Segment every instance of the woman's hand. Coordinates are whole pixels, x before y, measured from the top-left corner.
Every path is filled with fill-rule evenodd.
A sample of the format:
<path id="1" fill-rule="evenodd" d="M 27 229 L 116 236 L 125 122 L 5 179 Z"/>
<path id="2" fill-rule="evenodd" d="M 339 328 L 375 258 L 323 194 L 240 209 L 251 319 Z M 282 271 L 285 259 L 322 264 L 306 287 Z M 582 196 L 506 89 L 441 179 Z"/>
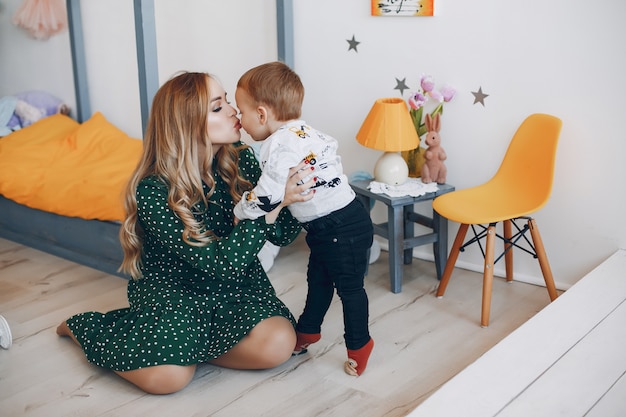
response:
<path id="1" fill-rule="evenodd" d="M 298 165 L 290 169 L 288 180 L 286 184 L 284 197 L 281 205 L 285 207 L 295 202 L 302 202 L 307 201 L 313 198 L 315 190 L 311 189 L 315 184 L 315 178 L 312 174 L 314 168 L 310 165 L 303 161 Z"/>
<path id="2" fill-rule="evenodd" d="M 285 193 L 284 198 L 280 205 L 272 211 L 265 215 L 266 222 L 270 224 L 276 220 L 281 209 L 295 202 L 302 202 L 307 201 L 313 198 L 315 190 L 311 189 L 315 184 L 315 178 L 312 174 L 314 168 L 310 165 L 303 161 L 300 164 L 290 169 L 288 179 L 285 188 Z"/>

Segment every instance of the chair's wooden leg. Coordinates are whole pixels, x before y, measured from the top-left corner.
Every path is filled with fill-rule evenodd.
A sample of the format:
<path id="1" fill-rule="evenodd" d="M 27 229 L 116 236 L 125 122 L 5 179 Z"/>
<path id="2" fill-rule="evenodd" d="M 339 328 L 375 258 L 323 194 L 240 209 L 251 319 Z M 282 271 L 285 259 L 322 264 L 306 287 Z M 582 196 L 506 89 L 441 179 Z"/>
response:
<path id="1" fill-rule="evenodd" d="M 460 224 L 460 226 L 455 239 L 446 263 L 446 265 L 439 284 L 436 295 L 438 297 L 442 297 L 444 294 L 452 273 L 460 251 L 460 249 L 463 244 L 469 225 L 467 224 Z"/>
<path id="2" fill-rule="evenodd" d="M 482 307 L 481 318 L 481 327 L 488 327 L 489 323 L 492 289 L 494 270 L 494 258 L 496 234 L 495 224 L 490 224 L 487 230 L 486 241 L 484 269 L 483 284 Z"/>
<path id="3" fill-rule="evenodd" d="M 534 219 L 529 219 L 528 223 L 538 259 L 549 295 L 551 301 L 554 301 L 558 296 L 549 262 L 546 255 L 545 250 L 538 228 Z"/>
<path id="4" fill-rule="evenodd" d="M 506 278 L 507 282 L 512 282 L 513 278 L 513 251 L 512 244 L 509 243 L 512 236 L 512 223 L 510 219 L 503 221 L 503 229 L 505 241 L 504 245 L 505 257 L 505 262 Z"/>

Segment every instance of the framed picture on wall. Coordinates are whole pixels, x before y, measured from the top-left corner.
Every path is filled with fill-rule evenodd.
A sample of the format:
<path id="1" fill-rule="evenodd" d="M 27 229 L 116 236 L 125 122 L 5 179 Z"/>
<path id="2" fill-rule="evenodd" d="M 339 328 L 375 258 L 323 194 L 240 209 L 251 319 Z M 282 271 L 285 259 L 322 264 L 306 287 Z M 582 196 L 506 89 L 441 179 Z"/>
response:
<path id="1" fill-rule="evenodd" d="M 371 0 L 371 16 L 434 16 L 434 0 Z"/>

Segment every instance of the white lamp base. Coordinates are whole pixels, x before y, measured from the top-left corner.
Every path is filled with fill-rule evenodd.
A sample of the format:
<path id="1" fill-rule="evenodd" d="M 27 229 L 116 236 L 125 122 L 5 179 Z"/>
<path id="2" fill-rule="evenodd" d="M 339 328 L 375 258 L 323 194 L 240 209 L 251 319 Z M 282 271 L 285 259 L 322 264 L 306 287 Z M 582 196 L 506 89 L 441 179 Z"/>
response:
<path id="1" fill-rule="evenodd" d="M 402 185 L 408 178 L 409 169 L 406 162 L 398 152 L 385 152 L 379 159 L 376 164 L 374 170 L 374 176 L 376 181 L 392 185 Z"/>

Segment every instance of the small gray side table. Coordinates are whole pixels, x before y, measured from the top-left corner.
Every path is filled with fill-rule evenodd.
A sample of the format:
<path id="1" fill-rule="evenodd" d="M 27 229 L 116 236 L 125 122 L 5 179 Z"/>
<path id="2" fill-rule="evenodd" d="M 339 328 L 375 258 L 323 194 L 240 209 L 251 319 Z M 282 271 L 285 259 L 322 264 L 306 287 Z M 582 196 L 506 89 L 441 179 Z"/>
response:
<path id="1" fill-rule="evenodd" d="M 406 196 L 398 197 L 391 197 L 385 194 L 373 193 L 367 188 L 371 180 L 358 180 L 349 183 L 366 208 L 370 207 L 370 200 L 380 201 L 386 205 L 388 215 L 386 223 L 374 224 L 374 233 L 388 240 L 389 246 L 389 256 L 390 286 L 393 293 L 401 293 L 403 269 L 401 262 L 409 265 L 412 261 L 412 248 L 431 243 L 432 242 L 437 276 L 440 279 L 446 264 L 448 252 L 448 221 L 433 210 L 432 218 L 413 211 L 416 203 L 431 201 L 438 196 L 455 190 L 454 186 L 447 184 L 438 184 L 438 192 L 433 192 L 417 197 Z M 431 233 L 415 236 L 414 223 L 433 229 Z"/>

